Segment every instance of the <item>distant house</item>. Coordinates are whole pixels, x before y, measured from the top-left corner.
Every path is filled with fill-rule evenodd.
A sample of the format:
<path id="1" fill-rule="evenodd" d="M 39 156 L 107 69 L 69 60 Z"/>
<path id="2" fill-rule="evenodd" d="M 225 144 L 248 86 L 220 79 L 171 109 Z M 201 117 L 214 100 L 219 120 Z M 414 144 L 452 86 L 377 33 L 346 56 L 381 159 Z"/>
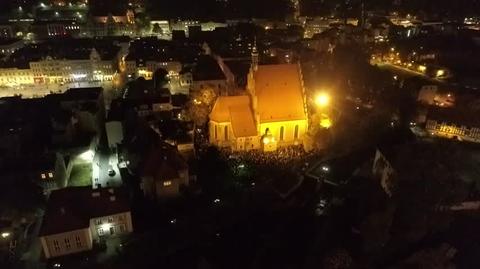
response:
<path id="1" fill-rule="evenodd" d="M 92 249 L 94 243 L 102 238 L 131 233 L 133 229 L 129 204 L 127 198 L 123 190 L 114 188 L 92 190 L 91 187 L 76 187 L 58 190 L 51 193 L 47 208 L 42 224 L 39 235 L 44 255 L 47 259 L 90 250 Z"/>
<path id="2" fill-rule="evenodd" d="M 103 89 L 99 87 L 94 88 L 75 88 L 69 89 L 61 95 L 61 99 L 60 104 L 61 108 L 72 112 L 74 120 L 75 120 L 80 130 L 84 132 L 100 134 L 103 128 L 105 117 L 105 110 L 103 93 Z"/>
<path id="3" fill-rule="evenodd" d="M 189 185 L 189 170 L 186 162 L 174 146 L 165 143 L 161 143 L 151 148 L 143 164 L 140 173 L 141 181 L 141 187 L 146 197 L 153 199 L 157 199 L 168 198 L 176 196 L 180 193 L 180 187 Z"/>
<path id="4" fill-rule="evenodd" d="M 451 107 L 455 106 L 455 95 L 449 91 L 439 89 L 439 87 L 435 85 L 426 85 L 421 88 L 417 100 L 418 102 L 428 105 L 433 105 L 441 107 Z"/>
<path id="5" fill-rule="evenodd" d="M 0 177 L 4 181 L 10 180 L 11 181 L 16 181 L 27 180 L 42 188 L 44 194 L 48 194 L 52 191 L 66 186 L 68 177 L 66 164 L 62 154 L 58 153 L 54 154 L 45 154 L 33 155 L 29 157 L 4 157 L 0 162 Z"/>
<path id="6" fill-rule="evenodd" d="M 217 95 L 225 95 L 227 90 L 227 80 L 226 76 L 222 70 L 220 66 L 214 58 L 210 56 L 201 56 L 192 72 L 193 79 L 193 83 L 192 87 L 191 92 L 200 92 L 203 90 L 211 90 Z"/>

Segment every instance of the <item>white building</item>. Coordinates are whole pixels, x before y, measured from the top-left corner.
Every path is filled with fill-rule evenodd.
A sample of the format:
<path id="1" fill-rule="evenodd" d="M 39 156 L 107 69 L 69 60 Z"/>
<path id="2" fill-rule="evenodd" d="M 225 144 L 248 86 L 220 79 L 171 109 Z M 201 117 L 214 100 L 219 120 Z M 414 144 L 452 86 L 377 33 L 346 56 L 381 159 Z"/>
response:
<path id="1" fill-rule="evenodd" d="M 91 187 L 76 187 L 57 190 L 51 193 L 39 235 L 43 251 L 47 259 L 85 251 L 91 250 L 95 242 L 102 238 L 106 238 L 131 233 L 133 229 L 130 210 L 128 203 L 127 196 L 121 189 L 112 189 L 114 188 L 92 190 Z"/>

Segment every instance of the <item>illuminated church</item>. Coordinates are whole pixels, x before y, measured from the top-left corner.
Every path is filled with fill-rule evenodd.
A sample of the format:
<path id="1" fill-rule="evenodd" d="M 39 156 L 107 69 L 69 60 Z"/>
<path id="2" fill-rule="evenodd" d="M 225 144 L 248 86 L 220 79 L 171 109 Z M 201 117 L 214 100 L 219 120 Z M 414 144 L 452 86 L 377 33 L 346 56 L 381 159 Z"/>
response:
<path id="1" fill-rule="evenodd" d="M 275 151 L 278 147 L 303 144 L 303 138 L 308 129 L 308 118 L 303 81 L 300 66 L 295 64 L 258 65 L 258 53 L 255 47 L 252 54 L 252 63 L 248 77 L 247 90 L 245 95 L 235 96 L 221 96 L 217 99 L 210 115 L 209 130 L 209 139 L 211 144 L 237 151 L 243 151 L 255 149 L 260 149 L 264 151 Z"/>

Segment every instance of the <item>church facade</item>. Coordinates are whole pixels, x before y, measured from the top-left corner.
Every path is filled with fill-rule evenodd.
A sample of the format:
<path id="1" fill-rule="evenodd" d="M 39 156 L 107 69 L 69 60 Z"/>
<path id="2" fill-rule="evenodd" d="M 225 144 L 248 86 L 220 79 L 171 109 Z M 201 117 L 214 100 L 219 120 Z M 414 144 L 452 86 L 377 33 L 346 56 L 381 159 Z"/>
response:
<path id="1" fill-rule="evenodd" d="M 254 55 L 251 68 L 249 73 L 246 94 L 238 96 L 221 96 L 217 99 L 210 115 L 209 130 L 209 137 L 210 143 L 219 147 L 229 148 L 235 151 L 241 151 L 257 149 L 265 151 L 275 151 L 278 147 L 303 144 L 303 138 L 308 129 L 308 116 L 303 81 L 300 66 L 296 64 L 258 65 L 258 59 Z"/>

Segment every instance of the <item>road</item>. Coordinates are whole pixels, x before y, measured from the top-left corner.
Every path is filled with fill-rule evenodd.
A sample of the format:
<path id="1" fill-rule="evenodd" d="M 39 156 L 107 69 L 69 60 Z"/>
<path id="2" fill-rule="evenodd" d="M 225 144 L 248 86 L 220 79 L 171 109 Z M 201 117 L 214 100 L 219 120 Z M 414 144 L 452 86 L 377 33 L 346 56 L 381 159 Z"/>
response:
<path id="1" fill-rule="evenodd" d="M 82 82 L 68 83 L 63 85 L 59 84 L 43 84 L 11 86 L 4 86 L 0 87 L 0 97 L 7 97 L 11 96 L 20 95 L 25 98 L 38 98 L 53 93 L 61 93 L 65 92 L 68 88 L 91 87 L 102 87 L 106 90 L 110 90 L 114 88 L 114 83 L 110 81 L 103 82 Z"/>
<path id="2" fill-rule="evenodd" d="M 24 264 L 24 268 L 29 269 L 39 269 L 44 268 L 44 264 L 41 262 L 42 254 L 42 248 L 40 240 L 38 236 L 40 230 L 43 217 L 43 210 L 42 214 L 38 216 L 36 222 L 30 228 L 31 232 L 26 240 L 28 245 L 26 250 L 22 255 L 21 259 Z"/>
<path id="3" fill-rule="evenodd" d="M 118 162 L 116 154 L 112 153 L 109 151 L 97 151 L 94 160 L 92 164 L 93 168 L 92 185 L 95 189 L 97 186 L 97 184 L 101 184 L 102 187 L 106 187 L 108 186 L 113 187 L 117 187 L 122 185 L 122 180 L 118 166 Z M 111 176 L 108 175 L 108 172 L 111 167 L 115 171 L 115 175 Z"/>
<path id="4" fill-rule="evenodd" d="M 380 63 L 376 63 L 376 64 L 379 68 L 388 70 L 392 72 L 401 76 L 408 77 L 419 77 L 429 81 L 433 83 L 439 84 L 443 84 L 447 82 L 437 79 L 432 78 L 424 74 L 410 69 L 384 62 Z"/>

